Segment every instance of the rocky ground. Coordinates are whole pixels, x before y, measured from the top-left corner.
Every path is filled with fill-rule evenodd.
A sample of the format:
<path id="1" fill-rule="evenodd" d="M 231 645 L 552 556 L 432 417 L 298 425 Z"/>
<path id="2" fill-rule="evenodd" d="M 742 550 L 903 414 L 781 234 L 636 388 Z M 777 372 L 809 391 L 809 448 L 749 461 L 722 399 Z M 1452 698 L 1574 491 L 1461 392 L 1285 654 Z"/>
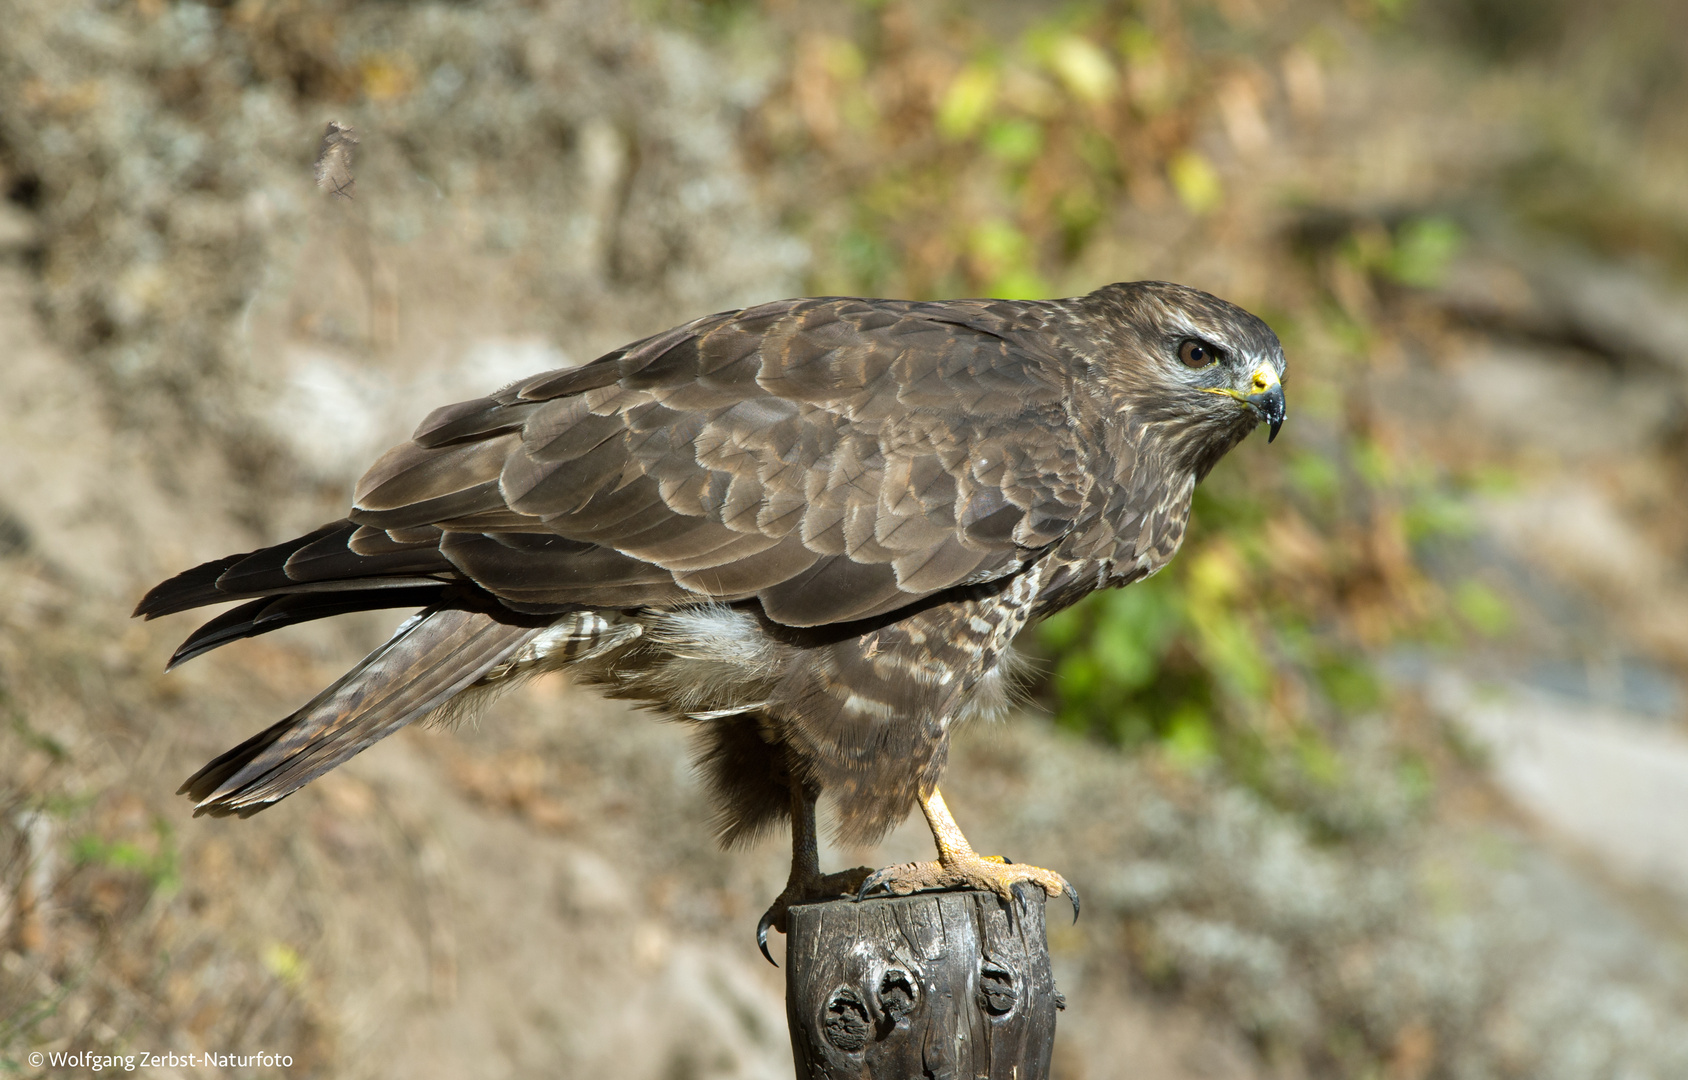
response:
<path id="1" fill-rule="evenodd" d="M 431 408 L 709 311 L 805 291 L 833 271 L 826 209 L 794 213 L 801 188 L 830 199 L 834 174 L 790 166 L 768 148 L 792 102 L 811 127 L 831 114 L 788 60 L 833 56 L 838 14 L 794 5 L 639 8 L 613 4 L 63 4 L 14 3 L 0 56 L 0 514 L 0 1070 L 29 1076 L 34 1049 L 269 1051 L 293 1056 L 287 1075 L 774 1077 L 790 1075 L 779 975 L 755 954 L 751 928 L 785 876 L 781 843 L 717 852 L 681 730 L 547 679 L 508 696 L 473 727 L 408 730 L 253 820 L 191 820 L 173 788 L 202 762 L 292 707 L 377 642 L 395 619 L 346 620 L 245 643 L 160 675 L 189 618 L 136 625 L 126 614 L 145 586 L 193 562 L 273 541 L 338 515 L 360 467 Z M 1060 1078 L 1673 1077 L 1688 1074 L 1687 741 L 1678 673 L 1688 667 L 1687 516 L 1680 505 L 1688 373 L 1678 161 L 1661 134 L 1599 137 L 1647 166 L 1616 205 L 1643 222 L 1617 250 L 1497 207 L 1499 165 L 1557 83 L 1358 31 L 1348 8 L 1286 7 L 1310 29 L 1302 53 L 1262 51 L 1257 94 L 1197 117 L 1199 141 L 1235 203 L 1205 217 L 1181 211 L 1175 192 L 1138 190 L 1117 238 L 1095 245 L 1076 277 L 1173 277 L 1303 318 L 1296 281 L 1314 280 L 1373 327 L 1361 392 L 1321 400 L 1340 355 L 1316 327 L 1290 345 L 1306 375 L 1279 453 L 1317 457 L 1320 424 L 1364 408 L 1399 468 L 1460 470 L 1459 522 L 1401 557 L 1451 596 L 1502 597 L 1492 638 L 1375 646 L 1391 705 L 1340 735 L 1341 781 L 1295 806 L 1160 746 L 1129 754 L 1055 727 L 1036 709 L 959 742 L 945 793 L 979 843 L 1066 871 L 1087 897 L 1083 921 L 1050 932 L 1064 1012 L 1055 1069 Z M 1466 240 L 1432 282 L 1381 288 L 1319 237 L 1363 246 L 1370 223 L 1427 207 L 1459 217 Z M 354 199 L 325 197 L 311 185 L 310 157 L 331 115 L 362 137 Z M 1284 518 L 1273 534 L 1286 576 L 1340 549 L 1308 523 Z M 924 855 L 921 830 L 906 825 L 875 850 L 828 850 L 829 864 L 886 863 Z M 1224 469 L 1260 468 L 1265 447 L 1247 446 Z"/>

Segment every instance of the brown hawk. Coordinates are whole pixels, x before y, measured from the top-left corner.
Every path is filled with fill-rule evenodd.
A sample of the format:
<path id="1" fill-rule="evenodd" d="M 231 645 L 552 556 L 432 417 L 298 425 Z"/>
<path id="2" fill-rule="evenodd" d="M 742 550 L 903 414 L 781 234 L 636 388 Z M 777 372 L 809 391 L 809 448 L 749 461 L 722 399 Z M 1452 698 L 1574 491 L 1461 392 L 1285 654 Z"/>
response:
<path id="1" fill-rule="evenodd" d="M 206 563 L 154 587 L 136 610 L 148 618 L 230 600 L 247 601 L 204 624 L 174 653 L 172 666 L 233 640 L 346 611 L 419 607 L 389 641 L 296 712 L 209 763 L 182 786 L 202 813 L 252 815 L 407 724 L 521 675 L 554 670 L 694 723 L 723 842 L 745 840 L 789 817 L 794 840 L 791 880 L 758 929 L 783 928 L 789 904 L 826 895 L 972 886 L 1007 894 L 1020 881 L 1078 898 L 1059 874 L 974 853 L 936 788 L 955 726 L 1007 704 L 1012 639 L 1028 624 L 1100 588 L 1126 585 L 1160 570 L 1181 544 L 1195 484 L 1262 419 L 1275 437 L 1284 415 L 1282 346 L 1262 320 L 1208 294 L 1172 284 L 1140 281 L 1054 301 L 794 299 L 708 316 L 575 367 L 531 376 L 488 397 L 440 408 L 363 476 L 348 516 L 287 543 Z M 938 844 L 937 862 L 822 876 L 815 849 L 816 800 L 829 795 L 841 839 L 874 841 L 919 804 Z"/>

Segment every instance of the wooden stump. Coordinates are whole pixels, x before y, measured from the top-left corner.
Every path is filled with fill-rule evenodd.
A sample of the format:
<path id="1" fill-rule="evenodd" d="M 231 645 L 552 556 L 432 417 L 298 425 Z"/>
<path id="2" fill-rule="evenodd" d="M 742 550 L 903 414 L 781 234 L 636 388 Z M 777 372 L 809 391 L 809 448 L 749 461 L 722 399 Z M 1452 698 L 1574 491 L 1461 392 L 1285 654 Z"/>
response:
<path id="1" fill-rule="evenodd" d="M 905 897 L 834 901 L 791 908 L 787 954 L 787 1011 L 798 1080 L 901 1080 L 908 1077 L 1009 1080 L 1037 1080 L 1048 1076 L 1057 1010 L 1065 1005 L 1054 985 L 1047 949 L 1042 890 L 1022 887 L 1013 905 L 988 892 L 925 893 Z"/>

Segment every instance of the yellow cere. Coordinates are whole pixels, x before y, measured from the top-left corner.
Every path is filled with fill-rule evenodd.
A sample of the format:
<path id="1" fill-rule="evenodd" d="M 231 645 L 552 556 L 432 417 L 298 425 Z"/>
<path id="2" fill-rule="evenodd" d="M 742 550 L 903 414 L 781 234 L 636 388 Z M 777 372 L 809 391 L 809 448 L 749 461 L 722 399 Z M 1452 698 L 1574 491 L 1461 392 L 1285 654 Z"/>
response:
<path id="1" fill-rule="evenodd" d="M 1245 393 L 1230 387 L 1201 388 L 1205 392 L 1214 393 L 1229 396 L 1239 401 L 1246 401 L 1250 397 L 1267 391 L 1281 382 L 1271 365 L 1262 365 L 1251 377 L 1249 390 Z"/>

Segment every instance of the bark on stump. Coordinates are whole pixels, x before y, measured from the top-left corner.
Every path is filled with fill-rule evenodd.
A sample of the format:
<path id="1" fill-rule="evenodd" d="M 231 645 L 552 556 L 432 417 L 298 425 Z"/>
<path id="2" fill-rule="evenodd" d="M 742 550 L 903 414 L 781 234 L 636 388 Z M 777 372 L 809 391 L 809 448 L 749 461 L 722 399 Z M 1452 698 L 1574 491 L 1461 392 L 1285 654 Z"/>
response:
<path id="1" fill-rule="evenodd" d="M 1011 905 L 989 892 L 928 893 L 863 901 L 840 900 L 791 908 L 787 955 L 787 1011 L 798 1080 L 901 1080 L 908 1077 L 1009 1080 L 1040 1080 L 1049 1074 L 1057 1009 L 1065 1006 L 1054 985 L 1047 948 L 1042 890 L 1022 887 Z"/>

